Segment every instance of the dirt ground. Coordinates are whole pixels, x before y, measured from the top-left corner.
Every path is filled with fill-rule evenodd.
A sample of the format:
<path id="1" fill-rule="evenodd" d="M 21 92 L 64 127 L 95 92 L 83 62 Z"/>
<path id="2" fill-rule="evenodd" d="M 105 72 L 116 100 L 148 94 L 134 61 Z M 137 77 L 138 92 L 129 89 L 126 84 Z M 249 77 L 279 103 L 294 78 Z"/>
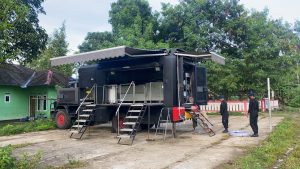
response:
<path id="1" fill-rule="evenodd" d="M 132 146 L 117 144 L 116 134 L 110 132 L 110 125 L 105 125 L 93 126 L 90 131 L 80 140 L 72 139 L 68 138 L 70 134 L 68 130 L 56 130 L 30 133 L 13 136 L 0 137 L 0 146 L 23 144 L 27 145 L 17 149 L 13 152 L 17 156 L 25 152 L 31 155 L 41 150 L 43 155 L 41 163 L 43 165 L 59 166 L 69 162 L 69 160 L 78 160 L 86 162 L 85 168 L 106 169 L 110 168 L 117 169 L 132 169 L 136 168 L 155 169 L 163 169 L 167 168 L 178 169 L 191 169 L 195 168 L 199 169 L 220 168 L 221 164 L 228 162 L 242 154 L 247 147 L 257 145 L 269 135 L 269 119 L 260 117 L 258 124 L 260 137 L 256 138 L 246 137 L 234 137 L 222 133 L 223 129 L 220 116 L 210 116 L 209 118 L 214 125 L 213 129 L 217 134 L 210 138 L 200 127 L 193 132 L 191 121 L 187 121 L 177 125 L 177 138 L 173 139 L 170 134 L 164 142 L 162 135 L 157 136 L 154 141 L 146 141 L 147 136 L 147 132 L 139 132 Z M 245 130 L 252 134 L 251 129 L 247 118 L 242 116 L 232 116 L 229 120 L 229 130 Z M 283 118 L 279 117 L 272 118 L 273 126 L 276 126 Z M 154 138 L 155 131 L 150 132 L 150 138 Z"/>

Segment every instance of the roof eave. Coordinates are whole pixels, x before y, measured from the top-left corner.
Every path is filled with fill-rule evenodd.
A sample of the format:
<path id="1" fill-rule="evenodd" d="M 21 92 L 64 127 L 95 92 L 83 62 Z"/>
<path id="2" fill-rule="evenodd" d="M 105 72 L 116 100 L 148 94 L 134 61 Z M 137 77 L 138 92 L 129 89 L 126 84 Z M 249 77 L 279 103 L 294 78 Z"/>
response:
<path id="1" fill-rule="evenodd" d="M 81 63 L 84 62 L 96 60 L 100 60 L 107 57 L 112 58 L 125 56 L 125 50 L 126 46 L 118 46 L 120 47 L 108 48 L 106 49 L 89 52 L 72 55 L 66 56 L 57 57 L 49 59 L 51 60 L 51 65 L 54 66 L 62 65 L 67 64 Z"/>

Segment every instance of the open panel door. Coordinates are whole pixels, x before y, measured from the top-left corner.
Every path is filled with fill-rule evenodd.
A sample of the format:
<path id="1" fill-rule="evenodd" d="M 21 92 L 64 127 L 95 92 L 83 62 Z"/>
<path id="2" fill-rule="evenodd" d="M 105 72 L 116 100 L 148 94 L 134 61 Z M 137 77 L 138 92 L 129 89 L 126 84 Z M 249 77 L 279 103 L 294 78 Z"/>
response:
<path id="1" fill-rule="evenodd" d="M 208 97 L 207 79 L 206 76 L 206 68 L 202 67 L 195 66 L 194 75 L 193 91 L 193 95 L 195 99 L 195 103 L 198 105 L 207 105 Z"/>

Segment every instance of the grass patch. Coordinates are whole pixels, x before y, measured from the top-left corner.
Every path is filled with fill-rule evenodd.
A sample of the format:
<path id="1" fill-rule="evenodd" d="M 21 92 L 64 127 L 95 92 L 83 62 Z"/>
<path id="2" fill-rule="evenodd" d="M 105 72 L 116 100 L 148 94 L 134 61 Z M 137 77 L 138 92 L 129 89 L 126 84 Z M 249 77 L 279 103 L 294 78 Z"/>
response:
<path id="1" fill-rule="evenodd" d="M 14 149 L 22 148 L 32 145 L 32 143 L 25 143 L 21 144 L 12 145 L 10 146 Z"/>
<path id="2" fill-rule="evenodd" d="M 26 153 L 22 154 L 20 158 L 17 158 L 12 155 L 12 151 L 18 148 L 20 148 L 28 146 L 30 144 L 21 144 L 19 145 L 13 145 L 15 146 L 10 145 L 5 147 L 0 147 L 0 169 L 38 169 L 42 168 L 47 169 L 72 169 L 84 167 L 87 165 L 86 162 L 79 161 L 77 160 L 73 160 L 69 159 L 67 163 L 63 165 L 58 167 L 48 166 L 41 166 L 40 162 L 42 157 L 42 153 L 41 152 L 37 152 L 37 153 L 31 156 L 30 156 Z"/>
<path id="3" fill-rule="evenodd" d="M 299 169 L 300 167 L 300 142 L 295 148 L 295 149 L 284 163 L 281 167 L 283 169 Z"/>
<path id="4" fill-rule="evenodd" d="M 0 169 L 37 169 L 38 167 L 38 165 L 41 159 L 41 153 L 39 152 L 32 156 L 30 156 L 27 154 L 26 153 L 22 155 L 20 159 L 18 159 L 12 156 L 12 152 L 14 148 L 13 146 L 7 146 L 5 147 L 1 147 L 0 150 Z"/>
<path id="5" fill-rule="evenodd" d="M 239 159 L 238 159 L 232 163 L 228 164 L 225 168 L 231 168 L 252 169 L 256 169 L 269 168 L 277 161 L 278 157 L 282 156 L 286 151 L 290 145 L 291 145 L 295 142 L 295 138 L 297 134 L 296 132 L 298 127 L 296 121 L 291 118 L 286 118 L 278 125 L 267 139 L 259 146 L 255 148 L 250 150 L 248 154 Z"/>
<path id="6" fill-rule="evenodd" d="M 17 134 L 24 133 L 47 130 L 51 129 L 55 129 L 55 122 L 51 120 L 47 119 L 40 119 L 36 120 L 27 122 L 21 122 L 9 124 L 4 125 L 0 130 L 0 136 L 5 136 Z"/>
<path id="7" fill-rule="evenodd" d="M 229 112 L 229 116 L 244 116 L 243 112 Z M 205 113 L 208 115 L 222 115 L 218 112 L 207 112 L 209 113 Z"/>

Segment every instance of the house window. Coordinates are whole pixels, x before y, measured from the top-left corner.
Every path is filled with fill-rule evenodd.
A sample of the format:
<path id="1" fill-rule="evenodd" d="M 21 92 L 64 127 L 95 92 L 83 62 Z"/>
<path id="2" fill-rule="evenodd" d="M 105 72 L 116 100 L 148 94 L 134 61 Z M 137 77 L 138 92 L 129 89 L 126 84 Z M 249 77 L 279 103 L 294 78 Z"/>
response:
<path id="1" fill-rule="evenodd" d="M 4 102 L 6 103 L 10 103 L 11 101 L 11 95 L 8 93 L 7 92 L 4 96 Z"/>
<path id="2" fill-rule="evenodd" d="M 47 96 L 38 96 L 37 99 L 38 97 L 37 102 L 37 110 L 40 111 L 46 111 L 47 109 Z"/>
<path id="3" fill-rule="evenodd" d="M 42 96 L 44 97 L 43 102 L 43 110 L 45 110 L 46 112 L 47 108 L 47 99 L 46 101 L 47 97 L 46 96 Z"/>

